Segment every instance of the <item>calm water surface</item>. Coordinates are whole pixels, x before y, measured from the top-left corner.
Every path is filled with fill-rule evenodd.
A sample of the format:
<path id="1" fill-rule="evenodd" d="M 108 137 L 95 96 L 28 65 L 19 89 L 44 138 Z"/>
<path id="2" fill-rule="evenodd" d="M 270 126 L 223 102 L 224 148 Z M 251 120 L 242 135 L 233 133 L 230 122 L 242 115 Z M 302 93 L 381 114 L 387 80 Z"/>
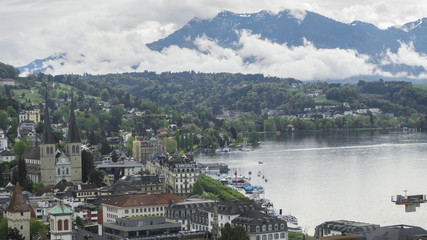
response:
<path id="1" fill-rule="evenodd" d="M 267 136 L 262 144 L 250 152 L 233 151 L 229 153 L 195 156 L 198 162 L 207 163 L 222 162 L 228 164 L 231 169 L 236 169 L 238 173 L 247 176 L 250 170 L 252 174 L 252 184 L 261 184 L 265 189 L 265 197 L 272 201 L 276 209 L 282 209 L 286 213 L 291 213 L 299 219 L 299 224 L 313 235 L 315 226 L 329 220 L 351 220 L 378 224 L 382 226 L 396 224 L 407 224 L 420 226 L 427 229 L 427 204 L 421 205 L 415 213 L 405 213 L 403 206 L 395 206 L 390 199 L 392 195 L 403 194 L 403 190 L 408 190 L 408 194 L 427 194 L 427 133 L 394 133 L 363 132 L 359 133 L 342 133 L 290 134 L 282 136 Z M 259 170 L 263 173 L 268 182 L 255 175 Z M 258 163 L 263 160 L 263 164 Z"/>

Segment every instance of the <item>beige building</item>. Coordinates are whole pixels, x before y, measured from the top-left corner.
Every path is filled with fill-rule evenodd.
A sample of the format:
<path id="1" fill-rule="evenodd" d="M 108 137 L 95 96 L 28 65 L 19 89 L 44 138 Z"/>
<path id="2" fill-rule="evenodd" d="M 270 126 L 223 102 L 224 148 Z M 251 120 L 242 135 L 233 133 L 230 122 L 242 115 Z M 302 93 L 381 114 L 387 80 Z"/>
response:
<path id="1" fill-rule="evenodd" d="M 24 236 L 25 240 L 30 240 L 30 212 L 29 207 L 26 202 L 22 193 L 21 187 L 18 185 L 16 185 L 11 199 L 8 207 L 6 216 L 8 220 L 8 228 L 14 229 L 15 228 Z"/>
<path id="2" fill-rule="evenodd" d="M 179 156 L 171 157 L 166 155 L 162 155 L 156 159 L 152 159 L 146 162 L 146 166 L 147 170 L 154 174 L 163 174 L 165 177 L 165 182 L 167 191 L 182 196 L 187 196 L 192 192 L 194 183 L 198 180 L 200 172 L 195 161 L 188 158 Z"/>
<path id="3" fill-rule="evenodd" d="M 27 120 L 34 122 L 35 126 L 36 125 L 41 121 L 40 116 L 40 110 L 38 109 L 35 109 L 31 110 L 25 110 L 20 112 L 19 115 L 19 122 L 21 123 Z"/>
<path id="4" fill-rule="evenodd" d="M 176 195 L 167 193 L 169 194 L 148 194 L 126 195 L 106 202 L 102 204 L 103 216 L 103 222 L 111 223 L 116 222 L 116 218 L 127 218 L 135 217 L 160 216 L 164 216 L 166 208 L 168 207 L 169 203 L 176 203 L 184 200 L 184 198 Z"/>
<path id="5" fill-rule="evenodd" d="M 138 162 L 146 162 L 151 154 L 157 153 L 162 151 L 160 143 L 157 139 L 153 137 L 149 140 L 145 140 L 144 141 L 142 137 L 136 137 L 133 143 L 133 156 L 135 161 Z"/>

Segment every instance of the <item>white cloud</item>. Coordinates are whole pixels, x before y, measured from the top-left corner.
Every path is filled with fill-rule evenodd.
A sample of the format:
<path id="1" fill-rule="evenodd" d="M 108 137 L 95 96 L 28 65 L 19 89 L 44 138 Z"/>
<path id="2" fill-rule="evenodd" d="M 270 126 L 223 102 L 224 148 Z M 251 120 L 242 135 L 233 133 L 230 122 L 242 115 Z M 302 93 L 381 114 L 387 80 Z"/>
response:
<path id="1" fill-rule="evenodd" d="M 55 72 L 98 73 L 133 71 L 132 66 L 138 66 L 138 70 L 169 71 L 195 70 L 209 72 L 227 71 L 232 72 L 252 72 L 305 79 L 341 78 L 347 76 L 361 75 L 381 71 L 368 63 L 368 57 L 351 50 L 339 49 L 316 49 L 310 42 L 300 47 L 290 47 L 261 40 L 257 37 L 243 32 L 240 42 L 243 48 L 237 51 L 222 48 L 213 42 L 206 39 L 197 39 L 198 48 L 205 49 L 206 54 L 172 46 L 161 53 L 153 52 L 146 48 L 145 44 L 167 36 L 181 27 L 194 17 L 207 18 L 213 17 L 223 9 L 240 13 L 257 12 L 261 10 L 276 12 L 286 9 L 304 9 L 322 14 L 340 21 L 348 22 L 359 20 L 370 22 L 382 27 L 405 23 L 423 17 L 427 10 L 427 2 L 413 0 L 403 1 L 391 0 L 376 2 L 365 0 L 325 0 L 283 1 L 277 0 L 269 1 L 247 0 L 185 0 L 181 1 L 159 0 L 136 1 L 94 0 L 57 1 L 41 0 L 30 1 L 26 0 L 12 0 L 0 2 L 0 22 L 8 23 L 0 25 L 0 61 L 18 66 L 24 65 L 33 60 L 47 57 L 55 53 L 67 52 L 67 64 L 62 65 L 58 62 L 52 63 L 55 67 Z M 415 61 L 425 67 L 424 56 L 411 55 L 417 60 L 409 58 L 403 53 L 389 56 L 388 61 Z M 298 20 L 304 19 L 305 11 L 290 10 Z M 243 61 L 247 56 L 257 60 L 256 64 Z M 402 56 L 401 60 L 395 59 Z"/>
<path id="2" fill-rule="evenodd" d="M 395 53 L 392 52 L 388 49 L 381 63 L 383 65 L 392 64 L 397 65 L 401 65 L 399 64 L 417 67 L 423 67 L 426 71 L 427 67 L 427 55 L 425 54 L 420 53 L 416 52 L 413 42 L 408 43 L 400 42 L 400 46 L 397 52 Z"/>
<path id="3" fill-rule="evenodd" d="M 123 44 L 122 49 L 108 52 L 98 50 L 104 48 L 102 41 L 81 52 L 66 55 L 66 64 L 61 65 L 61 60 L 54 62 L 48 62 L 55 68 L 50 73 L 54 74 L 67 73 L 83 73 L 87 72 L 95 74 L 109 72 L 119 72 L 136 71 L 130 66 L 137 66 L 137 71 L 147 70 L 160 72 L 165 71 L 187 71 L 192 70 L 204 72 L 261 73 L 283 77 L 292 77 L 303 80 L 324 79 L 340 79 L 357 75 L 368 75 L 374 72 L 375 66 L 371 65 L 367 56 L 359 54 L 355 50 L 335 49 L 317 49 L 311 43 L 306 41 L 303 47 L 289 47 L 285 44 L 277 44 L 260 38 L 243 30 L 239 43 L 241 48 L 236 51 L 228 48 L 223 48 L 205 37 L 199 38 L 194 41 L 199 50 L 192 50 L 175 46 L 168 47 L 161 52 L 152 51 L 144 46 L 133 46 L 138 41 L 138 37 L 126 37 L 127 44 Z M 120 37 L 117 41 L 123 41 Z"/>

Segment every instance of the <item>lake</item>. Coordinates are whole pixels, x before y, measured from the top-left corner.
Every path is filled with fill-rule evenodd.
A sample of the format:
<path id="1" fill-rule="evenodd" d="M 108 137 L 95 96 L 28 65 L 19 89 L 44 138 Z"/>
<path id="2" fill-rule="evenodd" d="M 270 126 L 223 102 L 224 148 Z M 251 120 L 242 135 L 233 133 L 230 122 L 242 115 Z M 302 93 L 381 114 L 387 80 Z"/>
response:
<path id="1" fill-rule="evenodd" d="M 199 155 L 195 157 L 196 161 L 203 163 L 210 163 L 221 162 L 229 165 L 231 176 L 236 169 L 238 173 L 247 176 L 251 170 L 252 184 L 261 185 L 265 188 L 265 197 L 272 201 L 276 209 L 283 209 L 283 213 L 290 213 L 298 218 L 300 224 L 309 234 L 313 234 L 315 227 L 325 221 L 332 220 L 348 220 L 379 224 L 383 226 L 397 224 L 404 224 L 420 226 L 427 229 L 427 203 L 418 208 L 416 212 L 406 213 L 403 206 L 398 206 L 391 202 L 391 195 L 404 194 L 403 190 L 408 190 L 408 195 L 420 194 L 427 195 L 427 133 L 377 132 L 339 132 L 337 133 L 315 133 L 276 135 L 265 136 L 263 142 L 252 151 L 243 152 L 238 150 L 227 153 L 211 155 Z M 262 172 L 268 181 L 266 182 L 255 173 Z"/>

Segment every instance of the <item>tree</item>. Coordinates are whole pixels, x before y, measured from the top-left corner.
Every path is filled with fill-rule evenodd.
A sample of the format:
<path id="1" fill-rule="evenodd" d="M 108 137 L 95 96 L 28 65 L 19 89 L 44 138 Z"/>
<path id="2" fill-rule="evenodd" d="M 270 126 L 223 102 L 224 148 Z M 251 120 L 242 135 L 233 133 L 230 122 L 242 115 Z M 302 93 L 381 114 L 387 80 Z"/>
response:
<path id="1" fill-rule="evenodd" d="M 126 153 L 129 155 L 127 156 L 132 156 L 133 149 L 133 145 L 134 137 L 132 136 L 130 137 L 129 137 L 126 143 Z"/>
<path id="2" fill-rule="evenodd" d="M 244 228 L 240 226 L 233 227 L 228 223 L 227 222 L 221 230 L 221 238 L 220 236 L 219 240 L 249 240 L 249 236 L 247 232 Z"/>
<path id="3" fill-rule="evenodd" d="M 235 129 L 232 125 L 229 130 L 232 135 L 233 139 L 236 139 L 237 138 L 237 134 L 236 127 Z"/>
<path id="4" fill-rule="evenodd" d="M 9 228 L 8 227 L 7 234 L 7 238 L 5 239 L 12 240 L 25 240 L 25 237 L 20 233 L 18 229 L 14 228 L 13 229 Z"/>
<path id="5" fill-rule="evenodd" d="M 8 124 L 9 124 L 8 115 L 6 112 L 0 109 L 0 129 L 7 130 Z"/>
<path id="6" fill-rule="evenodd" d="M 111 158 L 113 162 L 117 162 L 118 161 L 118 157 L 116 152 L 114 149 L 111 154 Z"/>
<path id="7" fill-rule="evenodd" d="M 249 142 L 256 143 L 259 141 L 260 135 L 259 133 L 255 131 L 251 131 L 249 135 Z"/>
<path id="8" fill-rule="evenodd" d="M 87 182 L 88 180 L 88 175 L 93 171 L 94 167 L 93 161 L 93 157 L 92 153 L 86 150 L 83 150 L 82 153 L 82 180 L 83 182 Z"/>
<path id="9" fill-rule="evenodd" d="M 175 139 L 171 139 L 167 138 L 166 141 L 166 151 L 171 154 L 176 152 L 177 148 L 177 141 Z"/>
<path id="10" fill-rule="evenodd" d="M 20 186 L 26 186 L 27 172 L 25 160 L 23 158 L 19 158 L 18 163 L 18 171 L 17 169 L 18 177 L 18 182 Z"/>
<path id="11" fill-rule="evenodd" d="M 32 191 L 34 195 L 35 194 L 44 188 L 44 184 L 41 182 L 35 182 L 34 184 L 33 182 L 33 186 L 32 189 L 33 187 Z"/>
<path id="12" fill-rule="evenodd" d="M 110 99 L 110 94 L 108 90 L 109 89 L 104 88 L 101 92 L 100 94 L 101 96 L 102 101 L 108 101 L 109 97 Z"/>
<path id="13" fill-rule="evenodd" d="M 98 170 L 93 170 L 89 175 L 88 177 L 89 183 L 97 185 L 99 187 L 105 186 L 104 180 L 105 172 Z"/>
<path id="14" fill-rule="evenodd" d="M 83 229 L 84 228 L 84 224 L 82 218 L 81 219 L 78 215 L 76 218 L 76 225 L 79 227 Z"/>
<path id="15" fill-rule="evenodd" d="M 201 196 L 202 195 L 204 190 L 202 185 L 200 181 L 196 181 L 193 186 L 193 189 L 191 193 L 189 194 L 192 195 L 197 195 Z"/>
<path id="16" fill-rule="evenodd" d="M 47 232 L 46 226 L 43 222 L 36 220 L 30 220 L 30 239 L 31 239 L 38 234 L 40 234 L 44 236 L 47 236 L 48 230 Z"/>
<path id="17" fill-rule="evenodd" d="M 5 240 L 9 239 L 7 237 L 8 226 L 8 222 L 7 218 L 4 217 L 1 221 L 0 224 L 0 238 L 1 240 Z"/>
<path id="18" fill-rule="evenodd" d="M 24 152 L 26 149 L 27 145 L 25 141 L 23 140 L 19 140 L 21 141 L 16 142 L 13 148 L 13 152 L 19 157 L 21 157 Z"/>
<path id="19" fill-rule="evenodd" d="M 7 114 L 12 118 L 16 118 L 18 117 L 17 114 L 16 110 L 11 106 L 8 106 L 6 110 Z"/>
<path id="20" fill-rule="evenodd" d="M 108 142 L 106 138 L 104 138 L 101 144 L 101 151 L 100 151 L 102 155 L 106 155 L 110 153 L 111 153 L 112 149 Z"/>

